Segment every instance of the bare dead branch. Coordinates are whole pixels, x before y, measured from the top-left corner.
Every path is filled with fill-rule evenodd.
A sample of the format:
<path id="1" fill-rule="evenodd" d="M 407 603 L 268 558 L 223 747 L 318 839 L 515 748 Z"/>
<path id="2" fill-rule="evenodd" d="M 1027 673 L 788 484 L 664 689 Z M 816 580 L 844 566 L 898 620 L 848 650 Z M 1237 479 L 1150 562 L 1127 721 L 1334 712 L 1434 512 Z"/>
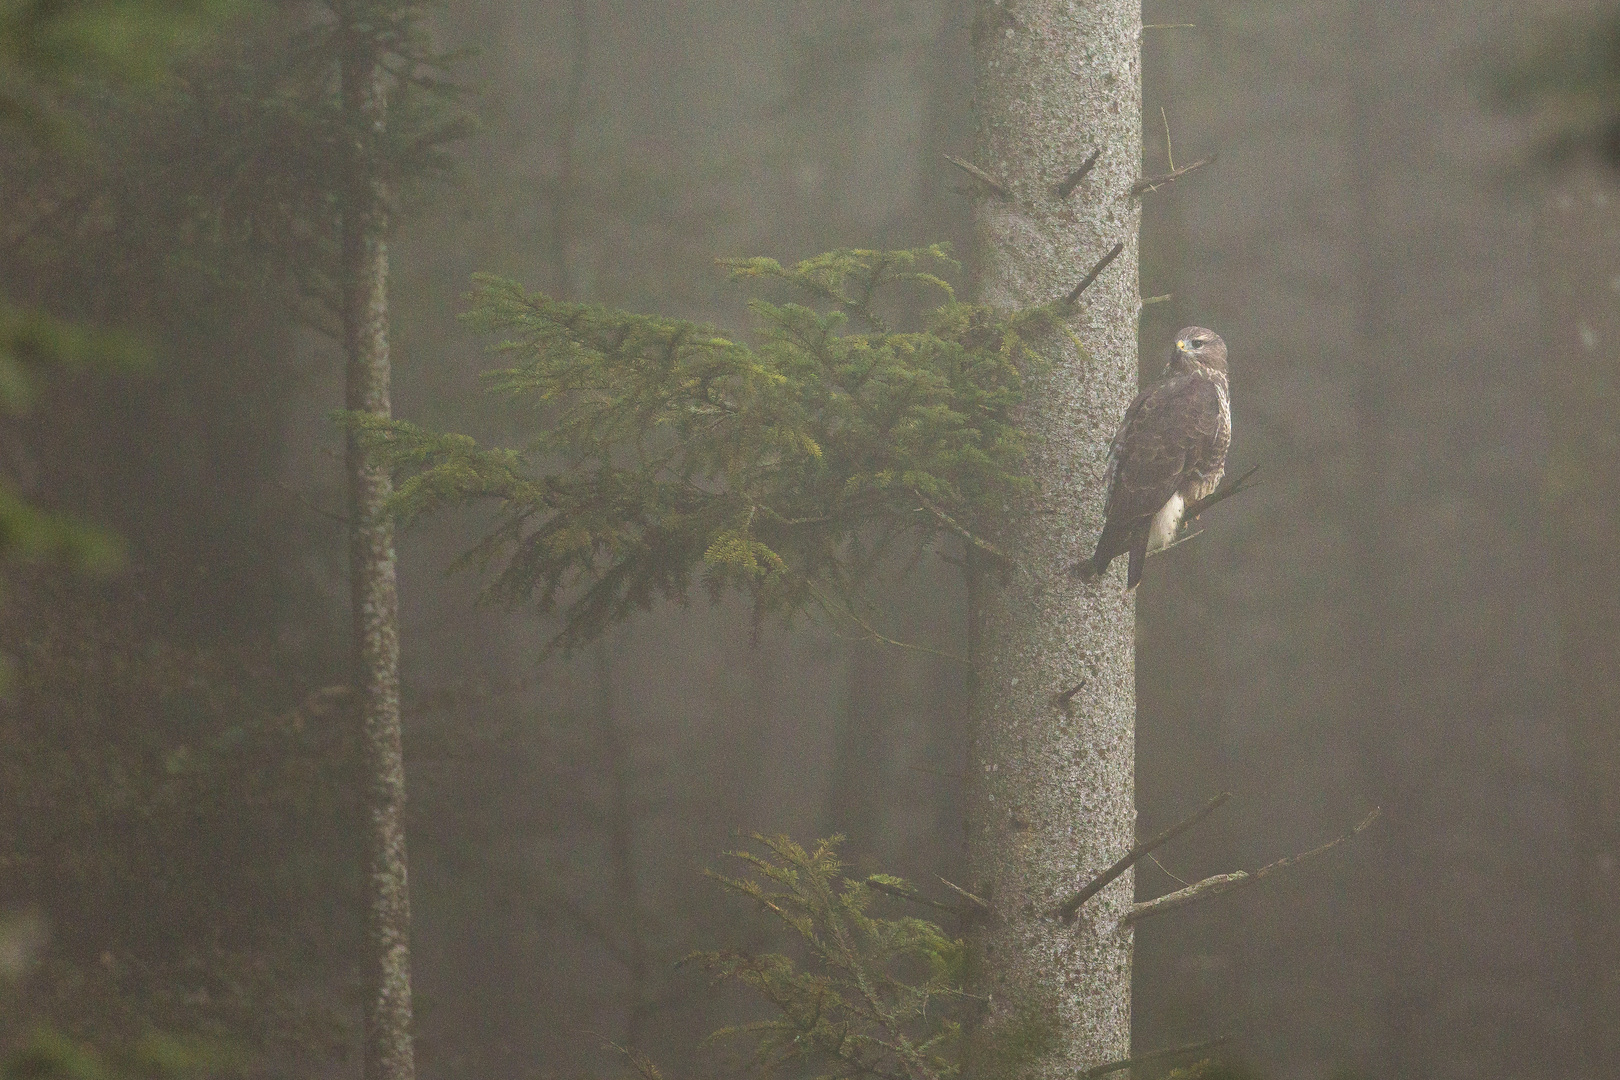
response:
<path id="1" fill-rule="evenodd" d="M 1245 871 L 1240 870 L 1231 873 L 1207 877 L 1185 888 L 1149 901 L 1134 904 L 1121 921 L 1121 925 L 1129 925 L 1141 919 L 1166 912 L 1198 901 L 1211 898 L 1253 882 L 1253 877 Z"/>
<path id="2" fill-rule="evenodd" d="M 870 889 L 924 906 L 961 915 L 965 909 L 960 905 L 947 904 L 927 898 L 915 892 L 870 877 L 863 882 Z"/>
<path id="3" fill-rule="evenodd" d="M 1121 875 L 1143 857 L 1191 829 L 1232 798 L 1231 792 L 1221 792 L 1192 815 L 1131 848 L 1128 852 L 1055 910 L 1054 914 L 1065 920 L 1072 919 L 1082 905 Z"/>
<path id="4" fill-rule="evenodd" d="M 1147 551 L 1144 557 L 1153 557 L 1164 553 L 1193 539 L 1202 534 L 1206 530 L 1199 530 L 1185 533 L 1163 547 Z"/>
<path id="5" fill-rule="evenodd" d="M 1060 199 L 1066 199 L 1075 189 L 1083 179 L 1095 166 L 1099 160 L 1102 151 L 1099 147 L 1062 181 L 1055 188 L 1056 193 Z"/>
<path id="6" fill-rule="evenodd" d="M 1221 1047 L 1231 1042 L 1232 1036 L 1226 1035 L 1209 1040 L 1153 1051 L 1091 1068 L 1080 1074 L 1086 1080 L 1093 1080 L 1111 1073 L 1139 1066 L 1198 1054 Z"/>
<path id="7" fill-rule="evenodd" d="M 1216 154 L 1200 159 L 1190 164 L 1165 173 L 1138 179 L 1132 186 L 1129 193 L 1132 197 L 1156 190 L 1175 181 L 1185 175 L 1193 171 L 1216 161 Z"/>
<path id="8" fill-rule="evenodd" d="M 1066 297 L 1066 304 L 1075 304 L 1086 288 L 1090 286 L 1108 265 L 1121 254 L 1124 248 L 1124 242 L 1119 242 L 1094 266 Z"/>
<path id="9" fill-rule="evenodd" d="M 1258 472 L 1259 466 L 1255 465 L 1236 480 L 1205 497 L 1194 501 L 1184 508 L 1182 517 L 1184 521 L 1190 521 L 1208 509 L 1234 496 L 1253 489 L 1261 484 L 1247 482 Z"/>
<path id="10" fill-rule="evenodd" d="M 989 902 L 969 892 L 957 885 L 937 875 L 939 881 L 963 897 L 976 907 L 987 913 L 994 913 L 994 908 Z"/>
<path id="11" fill-rule="evenodd" d="M 1010 200 L 1011 192 L 1004 184 L 970 162 L 946 153 L 942 158 L 965 172 L 976 181 L 986 188 L 998 198 L 1004 201 Z"/>
<path id="12" fill-rule="evenodd" d="M 1375 808 L 1351 831 L 1327 843 L 1303 853 L 1274 861 L 1251 874 L 1241 870 L 1206 878 L 1184 889 L 1147 901 L 1135 904 L 1121 920 L 1121 925 L 1129 925 L 1144 918 L 1174 910 L 1192 903 L 1256 884 L 1269 875 L 1316 857 L 1354 838 L 1380 816 L 1382 808 Z"/>
<path id="13" fill-rule="evenodd" d="M 1016 562 L 993 544 L 976 535 L 931 501 L 916 489 L 912 487 L 911 492 L 918 500 L 921 506 L 949 529 L 980 550 L 1009 566 L 1017 566 Z"/>

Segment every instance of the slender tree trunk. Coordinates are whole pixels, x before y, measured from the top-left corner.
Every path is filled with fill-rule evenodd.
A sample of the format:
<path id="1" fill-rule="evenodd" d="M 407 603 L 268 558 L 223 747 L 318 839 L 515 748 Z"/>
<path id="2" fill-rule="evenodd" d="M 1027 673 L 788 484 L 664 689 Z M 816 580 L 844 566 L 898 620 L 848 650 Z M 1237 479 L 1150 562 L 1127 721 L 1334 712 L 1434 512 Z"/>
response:
<path id="1" fill-rule="evenodd" d="M 1421 962 L 1423 950 L 1414 933 L 1415 914 L 1429 905 L 1424 894 L 1407 894 L 1415 861 L 1413 829 L 1421 806 L 1421 719 L 1408 716 L 1400 687 L 1410 682 L 1392 636 L 1406 617 L 1399 602 L 1405 563 L 1395 556 L 1393 526 L 1399 519 L 1400 477 L 1392 472 L 1391 443 L 1403 394 L 1401 369 L 1407 366 L 1393 324 L 1400 275 L 1390 239 L 1392 224 L 1384 190 L 1389 157 L 1382 149 L 1395 141 L 1386 72 L 1379 69 L 1390 10 L 1404 21 L 1404 13 L 1381 0 L 1358 0 L 1349 10 L 1347 157 L 1355 209 L 1356 371 L 1352 394 L 1357 488 L 1345 506 L 1354 589 L 1346 610 L 1355 620 L 1349 632 L 1358 766 L 1363 795 L 1386 812 L 1382 824 L 1366 841 L 1379 868 L 1357 883 L 1361 959 L 1369 973 L 1377 1042 L 1369 1066 L 1375 1074 L 1405 1080 L 1427 1074 L 1423 1048 L 1414 1031 L 1419 1005 L 1433 994 L 1432 977 Z"/>
<path id="2" fill-rule="evenodd" d="M 974 584 L 975 679 L 969 753 L 969 857 L 974 881 L 997 909 L 978 937 L 990 1010 L 974 1054 L 978 1074 L 1073 1078 L 1078 1070 L 1127 1056 L 1130 1043 L 1131 932 L 1118 923 L 1132 899 L 1132 876 L 1121 877 L 1066 924 L 1048 914 L 1071 892 L 1130 847 L 1134 839 L 1134 605 L 1122 591 L 1123 571 L 1085 586 L 1064 570 L 1100 530 L 1106 445 L 1137 386 L 1137 243 L 1139 206 L 1128 194 L 1141 163 L 1139 0 L 1020 0 L 1016 3 L 980 0 L 974 30 L 977 129 L 973 162 L 1005 184 L 1011 198 L 984 197 L 975 210 L 982 301 L 1019 308 L 1062 297 L 1117 242 L 1125 251 L 1082 296 L 1070 326 L 1087 351 L 1081 355 L 1063 332 L 1040 344 L 1052 367 L 1030 378 L 1023 422 L 1035 438 L 1028 466 L 1041 491 L 1009 507 L 997 541 L 1020 567 L 1001 582 L 991 572 Z M 1066 199 L 1053 188 L 1099 147 L 1100 161 Z M 1066 711 L 1054 697 L 1083 681 Z"/>
<path id="3" fill-rule="evenodd" d="M 1616 308 L 1613 281 L 1620 268 L 1620 194 L 1611 178 L 1580 174 L 1561 185 L 1546 212 L 1542 228 L 1545 335 L 1543 382 L 1548 423 L 1549 463 L 1543 492 L 1558 628 L 1559 702 L 1566 726 L 1574 784 L 1571 811 L 1576 856 L 1573 904 L 1582 1077 L 1612 1076 L 1620 1062 L 1620 814 L 1620 612 L 1614 601 L 1620 594 L 1620 481 L 1613 466 L 1620 451 L 1620 312 Z"/>
<path id="4" fill-rule="evenodd" d="M 625 1015 L 624 1046 L 642 1049 L 647 1025 L 651 1017 L 649 982 L 651 973 L 643 907 L 639 891 L 636 833 L 636 801 L 639 790 L 632 747 L 620 722 L 614 694 L 615 655 L 620 648 L 605 637 L 597 642 L 595 652 L 598 697 L 597 708 L 597 742 L 609 783 L 609 804 L 607 810 L 608 852 L 614 909 L 608 925 L 618 922 L 623 928 L 619 958 L 624 966 L 627 983 L 623 997 Z"/>
<path id="5" fill-rule="evenodd" d="M 367 817 L 367 961 L 364 1072 L 365 1080 L 414 1080 L 409 955 L 410 920 L 404 823 L 405 780 L 399 704 L 399 634 L 394 533 L 384 506 L 392 490 L 388 470 L 370 462 L 352 434 L 346 451 L 351 500 L 351 584 L 357 676 L 362 692 L 362 745 Z M 341 61 L 341 101 L 352 153 L 342 206 L 343 326 L 347 369 L 346 402 L 348 410 L 390 416 L 390 366 L 387 313 L 387 194 L 377 156 L 386 121 L 386 76 L 365 27 L 348 26 Z"/>

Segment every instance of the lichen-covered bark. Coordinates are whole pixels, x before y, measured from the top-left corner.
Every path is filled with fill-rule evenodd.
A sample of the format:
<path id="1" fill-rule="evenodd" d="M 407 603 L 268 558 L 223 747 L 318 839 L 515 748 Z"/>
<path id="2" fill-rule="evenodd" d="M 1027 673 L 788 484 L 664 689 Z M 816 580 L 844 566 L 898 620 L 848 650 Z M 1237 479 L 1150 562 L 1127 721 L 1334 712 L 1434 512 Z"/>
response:
<path id="1" fill-rule="evenodd" d="M 352 434 L 346 452 L 351 501 L 351 585 L 356 674 L 361 689 L 363 766 L 366 788 L 367 840 L 367 963 L 364 1068 L 365 1080 L 414 1080 L 409 947 L 410 917 L 404 823 L 405 778 L 400 721 L 398 611 L 394 533 L 384 506 L 392 490 L 388 469 L 370 462 Z M 342 229 L 344 343 L 347 363 L 346 404 L 349 410 L 390 416 L 390 364 L 387 315 L 386 192 L 376 153 L 386 119 L 386 75 L 362 29 L 348 33 L 341 68 L 344 121 L 352 142 L 350 173 L 345 182 Z"/>
<path id="2" fill-rule="evenodd" d="M 977 135 L 973 162 L 1009 187 L 1011 199 L 984 197 L 976 211 L 981 300 L 1017 308 L 1062 297 L 1117 241 L 1126 250 L 1083 295 L 1069 324 L 1086 352 L 1061 332 L 1042 344 L 1052 368 L 1030 379 L 1024 423 L 1037 440 L 1029 464 L 1040 493 L 1009 507 L 996 541 L 1020 566 L 1002 582 L 987 577 L 974 589 L 976 670 L 969 771 L 969 855 L 976 885 L 989 892 L 997 914 L 984 922 L 979 938 L 990 1015 L 974 1054 L 978 1073 L 1071 1078 L 1081 1069 L 1129 1056 L 1131 931 L 1118 923 L 1133 898 L 1129 873 L 1088 902 L 1072 924 L 1050 917 L 1051 909 L 1131 846 L 1134 838 L 1134 608 L 1119 570 L 1087 586 L 1065 572 L 1100 527 L 1106 445 L 1136 386 L 1138 204 L 1128 194 L 1140 164 L 1140 0 L 980 0 L 975 27 Z M 1066 199 L 1053 188 L 1099 146 L 1101 160 Z M 1067 711 L 1054 698 L 1082 681 Z"/>

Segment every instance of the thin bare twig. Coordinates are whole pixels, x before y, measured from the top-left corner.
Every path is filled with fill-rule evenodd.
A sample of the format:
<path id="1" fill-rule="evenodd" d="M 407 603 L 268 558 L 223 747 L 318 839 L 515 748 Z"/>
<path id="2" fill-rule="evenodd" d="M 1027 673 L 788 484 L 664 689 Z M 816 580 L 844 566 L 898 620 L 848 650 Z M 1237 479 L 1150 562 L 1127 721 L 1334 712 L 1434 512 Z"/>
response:
<path id="1" fill-rule="evenodd" d="M 1015 561 L 990 542 L 978 536 L 964 526 L 922 494 L 915 488 L 911 488 L 912 493 L 918 500 L 922 507 L 948 528 L 960 536 L 978 549 L 1011 566 L 1018 566 Z"/>
<path id="2" fill-rule="evenodd" d="M 1154 191 L 1201 167 L 1214 163 L 1217 158 L 1213 154 L 1206 158 L 1200 159 L 1188 165 L 1163 174 L 1141 178 L 1135 182 L 1129 192 L 1130 196 L 1137 196 L 1147 192 Z"/>
<path id="3" fill-rule="evenodd" d="M 1066 199 L 1075 189 L 1083 179 L 1095 166 L 1103 150 L 1099 147 L 1062 181 L 1055 188 L 1056 193 L 1060 199 Z"/>
<path id="4" fill-rule="evenodd" d="M 299 503 L 316 514 L 347 526 L 353 524 L 352 519 L 345 515 L 323 508 L 290 484 L 278 480 L 274 481 L 275 485 L 292 495 Z"/>
<path id="5" fill-rule="evenodd" d="M 1134 846 L 1122 857 L 1096 877 L 1077 893 L 1054 910 L 1054 914 L 1065 920 L 1071 919 L 1085 902 L 1115 880 L 1144 856 L 1173 840 L 1195 826 L 1232 798 L 1231 792 L 1222 792 L 1210 800 L 1195 813 L 1149 839 Z"/>
<path id="6" fill-rule="evenodd" d="M 922 645 L 901 641 L 882 634 L 856 613 L 849 605 L 840 603 L 809 581 L 801 578 L 811 594 L 824 611 L 847 618 L 873 640 L 896 647 L 936 656 L 972 667 L 972 661 L 967 657 Z"/>
<path id="7" fill-rule="evenodd" d="M 1119 1060 L 1091 1068 L 1080 1074 L 1085 1080 L 1092 1080 L 1117 1071 L 1180 1057 L 1194 1055 L 1223 1046 L 1231 1041 L 1232 1036 L 1226 1035 L 1213 1039 L 1150 1052 L 1131 1058 Z"/>
<path id="8" fill-rule="evenodd" d="M 995 909 L 989 902 L 969 892 L 939 875 L 935 875 L 939 881 L 966 899 L 975 906 L 988 913 L 993 913 Z"/>
<path id="9" fill-rule="evenodd" d="M 1121 254 L 1124 248 L 1124 242 L 1119 242 L 1097 263 L 1066 297 L 1066 303 L 1071 305 L 1077 302 L 1084 290 L 1091 285 L 1108 265 Z"/>
<path id="10" fill-rule="evenodd" d="M 1145 557 L 1150 557 L 1161 554 L 1193 539 L 1202 534 L 1205 530 L 1201 529 L 1196 531 L 1188 532 L 1162 547 L 1145 552 Z"/>
<path id="11" fill-rule="evenodd" d="M 1145 24 L 1141 27 L 1144 31 L 1149 30 L 1180 28 L 1196 28 L 1197 24 L 1191 23 L 1170 23 L 1168 24 Z"/>
<path id="12" fill-rule="evenodd" d="M 1129 925 L 1141 919 L 1174 910 L 1192 903 L 1256 884 L 1269 875 L 1325 853 L 1355 837 L 1381 815 L 1381 808 L 1376 808 L 1351 831 L 1310 851 L 1276 860 L 1251 874 L 1242 870 L 1206 878 L 1188 887 L 1155 899 L 1135 904 L 1121 920 L 1121 925 Z"/>
<path id="13" fill-rule="evenodd" d="M 1182 517 L 1183 521 L 1191 521 L 1208 509 L 1230 498 L 1261 485 L 1247 483 L 1258 471 L 1259 465 L 1252 467 L 1236 480 L 1203 498 L 1196 500 L 1184 507 Z"/>
<path id="14" fill-rule="evenodd" d="M 650 1057 L 635 1048 L 621 1045 L 596 1032 L 585 1032 L 596 1038 L 606 1047 L 614 1051 L 624 1058 L 631 1067 L 645 1080 L 663 1080 L 662 1074 Z"/>
<path id="15" fill-rule="evenodd" d="M 1004 201 L 1011 199 L 1011 192 L 1004 184 L 970 162 L 952 155 L 944 154 L 942 158 L 965 172 L 976 181 L 984 186 L 998 198 Z"/>
<path id="16" fill-rule="evenodd" d="M 947 904 L 924 897 L 914 891 L 910 891 L 870 877 L 863 882 L 870 889 L 921 905 L 944 911 L 960 914 L 965 910 L 959 905 Z"/>

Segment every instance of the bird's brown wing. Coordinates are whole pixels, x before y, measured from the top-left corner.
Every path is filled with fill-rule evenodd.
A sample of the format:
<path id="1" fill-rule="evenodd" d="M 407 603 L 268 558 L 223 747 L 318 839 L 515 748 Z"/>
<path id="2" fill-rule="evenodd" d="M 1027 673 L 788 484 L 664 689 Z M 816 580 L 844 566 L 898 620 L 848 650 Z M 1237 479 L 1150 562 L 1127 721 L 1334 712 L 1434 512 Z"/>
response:
<path id="1" fill-rule="evenodd" d="M 1141 394 L 1128 410 L 1111 450 L 1106 504 L 1107 532 L 1129 533 L 1144 519 L 1153 516 L 1187 481 L 1220 470 L 1225 447 L 1221 445 L 1222 411 L 1219 389 L 1209 379 L 1193 373 L 1167 379 Z"/>

